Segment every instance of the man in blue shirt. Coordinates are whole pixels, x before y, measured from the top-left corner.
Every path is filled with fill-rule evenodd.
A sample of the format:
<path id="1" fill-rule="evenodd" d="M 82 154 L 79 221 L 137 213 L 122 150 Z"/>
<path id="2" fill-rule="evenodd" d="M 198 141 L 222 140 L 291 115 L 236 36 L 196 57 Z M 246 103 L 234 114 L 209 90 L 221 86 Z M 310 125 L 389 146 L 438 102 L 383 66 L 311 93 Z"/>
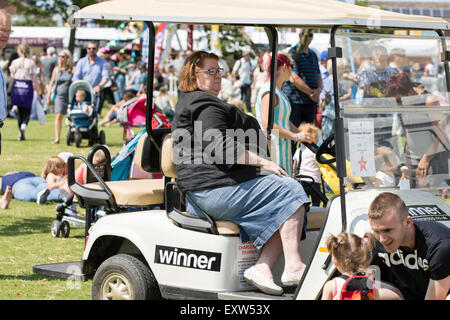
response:
<path id="1" fill-rule="evenodd" d="M 97 94 L 97 100 L 98 102 L 97 111 L 100 115 L 103 102 L 103 94 L 102 90 L 104 86 L 109 80 L 109 73 L 108 64 L 106 60 L 97 56 L 98 44 L 94 41 L 90 41 L 86 49 L 87 51 L 87 55 L 79 60 L 76 66 L 75 72 L 73 76 L 72 80 L 84 80 L 90 83 L 93 89 Z"/>
<path id="2" fill-rule="evenodd" d="M 5 48 L 10 36 L 11 30 L 11 18 L 7 11 L 3 9 L 0 9 L 0 50 L 3 50 Z M 0 67 L 0 129 L 3 125 L 3 121 L 6 119 L 7 113 L 7 99 L 6 82 L 2 71 Z M 0 136 L 0 154 L 1 152 L 1 134 Z"/>
<path id="3" fill-rule="evenodd" d="M 315 53 L 308 48 L 313 38 L 313 33 L 308 30 L 304 30 L 299 35 L 299 43 L 289 50 L 289 54 L 293 57 L 294 63 L 294 68 L 292 72 L 290 82 L 285 82 L 283 88 L 284 93 L 288 96 L 292 109 L 290 117 L 290 121 L 297 127 L 303 122 L 314 123 L 320 93 L 323 86 L 319 66 L 318 59 Z"/>

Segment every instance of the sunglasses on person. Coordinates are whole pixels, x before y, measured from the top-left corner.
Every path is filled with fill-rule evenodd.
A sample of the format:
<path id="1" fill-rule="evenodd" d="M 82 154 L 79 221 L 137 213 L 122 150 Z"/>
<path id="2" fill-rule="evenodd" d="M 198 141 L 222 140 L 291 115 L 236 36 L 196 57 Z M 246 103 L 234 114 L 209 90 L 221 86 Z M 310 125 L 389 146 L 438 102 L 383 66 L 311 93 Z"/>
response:
<path id="1" fill-rule="evenodd" d="M 86 50 L 91 51 L 89 50 L 94 50 L 94 51 L 98 49 L 95 47 L 87 47 Z"/>
<path id="2" fill-rule="evenodd" d="M 218 74 L 220 74 L 220 76 L 224 76 L 225 73 L 223 68 L 208 68 L 210 69 L 205 69 L 197 71 L 196 73 L 202 72 L 204 73 L 208 73 L 209 75 L 214 76 Z"/>

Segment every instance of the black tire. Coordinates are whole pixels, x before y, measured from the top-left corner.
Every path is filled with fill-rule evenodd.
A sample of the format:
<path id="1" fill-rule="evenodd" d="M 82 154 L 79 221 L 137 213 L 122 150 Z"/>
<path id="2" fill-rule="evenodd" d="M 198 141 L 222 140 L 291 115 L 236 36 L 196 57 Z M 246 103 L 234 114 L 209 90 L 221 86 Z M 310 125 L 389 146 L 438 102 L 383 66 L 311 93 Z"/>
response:
<path id="1" fill-rule="evenodd" d="M 58 237 L 60 236 L 61 226 L 61 221 L 57 220 L 55 220 L 52 222 L 51 229 L 51 233 L 53 237 Z"/>
<path id="2" fill-rule="evenodd" d="M 69 127 L 66 138 L 66 142 L 68 146 L 71 146 L 72 142 L 72 135 L 71 130 Z"/>
<path id="3" fill-rule="evenodd" d="M 70 225 L 68 221 L 63 221 L 61 224 L 61 236 L 64 238 L 68 238 L 70 233 Z"/>
<path id="4" fill-rule="evenodd" d="M 82 135 L 80 131 L 77 129 L 74 135 L 75 143 L 77 148 L 79 148 L 81 144 L 82 139 Z"/>
<path id="5" fill-rule="evenodd" d="M 105 145 L 106 141 L 105 133 L 102 129 L 99 134 L 99 144 L 104 145 Z"/>
<path id="6" fill-rule="evenodd" d="M 119 254 L 109 258 L 102 263 L 95 273 L 92 284 L 92 300 L 153 300 L 161 298 L 159 288 L 155 278 L 147 265 L 136 257 L 128 254 Z M 123 290 L 118 290 L 119 285 Z"/>

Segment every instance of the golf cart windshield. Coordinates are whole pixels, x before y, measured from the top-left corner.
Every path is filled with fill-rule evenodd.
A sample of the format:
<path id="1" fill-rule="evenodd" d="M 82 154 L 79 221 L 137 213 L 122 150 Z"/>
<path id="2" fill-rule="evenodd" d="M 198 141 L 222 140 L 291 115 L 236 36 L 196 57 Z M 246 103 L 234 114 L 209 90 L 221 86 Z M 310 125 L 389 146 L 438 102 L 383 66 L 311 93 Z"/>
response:
<path id="1" fill-rule="evenodd" d="M 417 188 L 440 189 L 449 187 L 449 113 L 449 95 L 446 84 L 444 69 L 444 63 L 441 58 L 442 42 L 438 37 L 405 37 L 392 35 L 359 34 L 342 31 L 336 35 L 336 46 L 343 49 L 343 58 L 338 59 L 338 74 L 341 115 L 344 121 L 345 149 L 345 158 L 352 168 L 347 170 L 346 186 L 351 188 L 355 181 L 351 177 L 360 177 L 364 182 L 364 188 Z M 325 116 L 332 110 L 325 108 Z"/>

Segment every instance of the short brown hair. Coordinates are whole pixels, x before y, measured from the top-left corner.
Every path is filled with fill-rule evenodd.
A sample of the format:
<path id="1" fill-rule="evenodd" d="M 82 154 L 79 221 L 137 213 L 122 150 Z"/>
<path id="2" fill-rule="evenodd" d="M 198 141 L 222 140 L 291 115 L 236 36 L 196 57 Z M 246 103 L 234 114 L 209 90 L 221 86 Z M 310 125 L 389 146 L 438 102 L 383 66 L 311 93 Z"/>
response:
<path id="1" fill-rule="evenodd" d="M 335 260 L 336 268 L 342 273 L 356 273 L 358 270 L 367 268 L 370 264 L 372 260 L 372 249 L 374 245 L 374 236 L 370 233 L 366 233 L 363 238 L 351 233 L 342 232 L 337 236 L 331 235 L 326 242 L 328 252 L 333 256 Z"/>
<path id="2" fill-rule="evenodd" d="M 400 218 L 406 218 L 408 215 L 408 210 L 404 202 L 398 195 L 388 192 L 383 192 L 376 197 L 372 202 L 369 208 L 369 212 L 368 213 L 369 219 L 375 220 L 383 217 L 385 213 L 386 213 L 392 209 L 395 209 L 398 214 Z"/>
<path id="3" fill-rule="evenodd" d="M 196 51 L 187 57 L 181 70 L 178 81 L 178 87 L 181 91 L 188 92 L 194 91 L 198 89 L 196 79 L 195 66 L 202 67 L 205 59 L 209 58 L 219 60 L 219 57 L 213 53 L 210 53 L 202 51 Z"/>

